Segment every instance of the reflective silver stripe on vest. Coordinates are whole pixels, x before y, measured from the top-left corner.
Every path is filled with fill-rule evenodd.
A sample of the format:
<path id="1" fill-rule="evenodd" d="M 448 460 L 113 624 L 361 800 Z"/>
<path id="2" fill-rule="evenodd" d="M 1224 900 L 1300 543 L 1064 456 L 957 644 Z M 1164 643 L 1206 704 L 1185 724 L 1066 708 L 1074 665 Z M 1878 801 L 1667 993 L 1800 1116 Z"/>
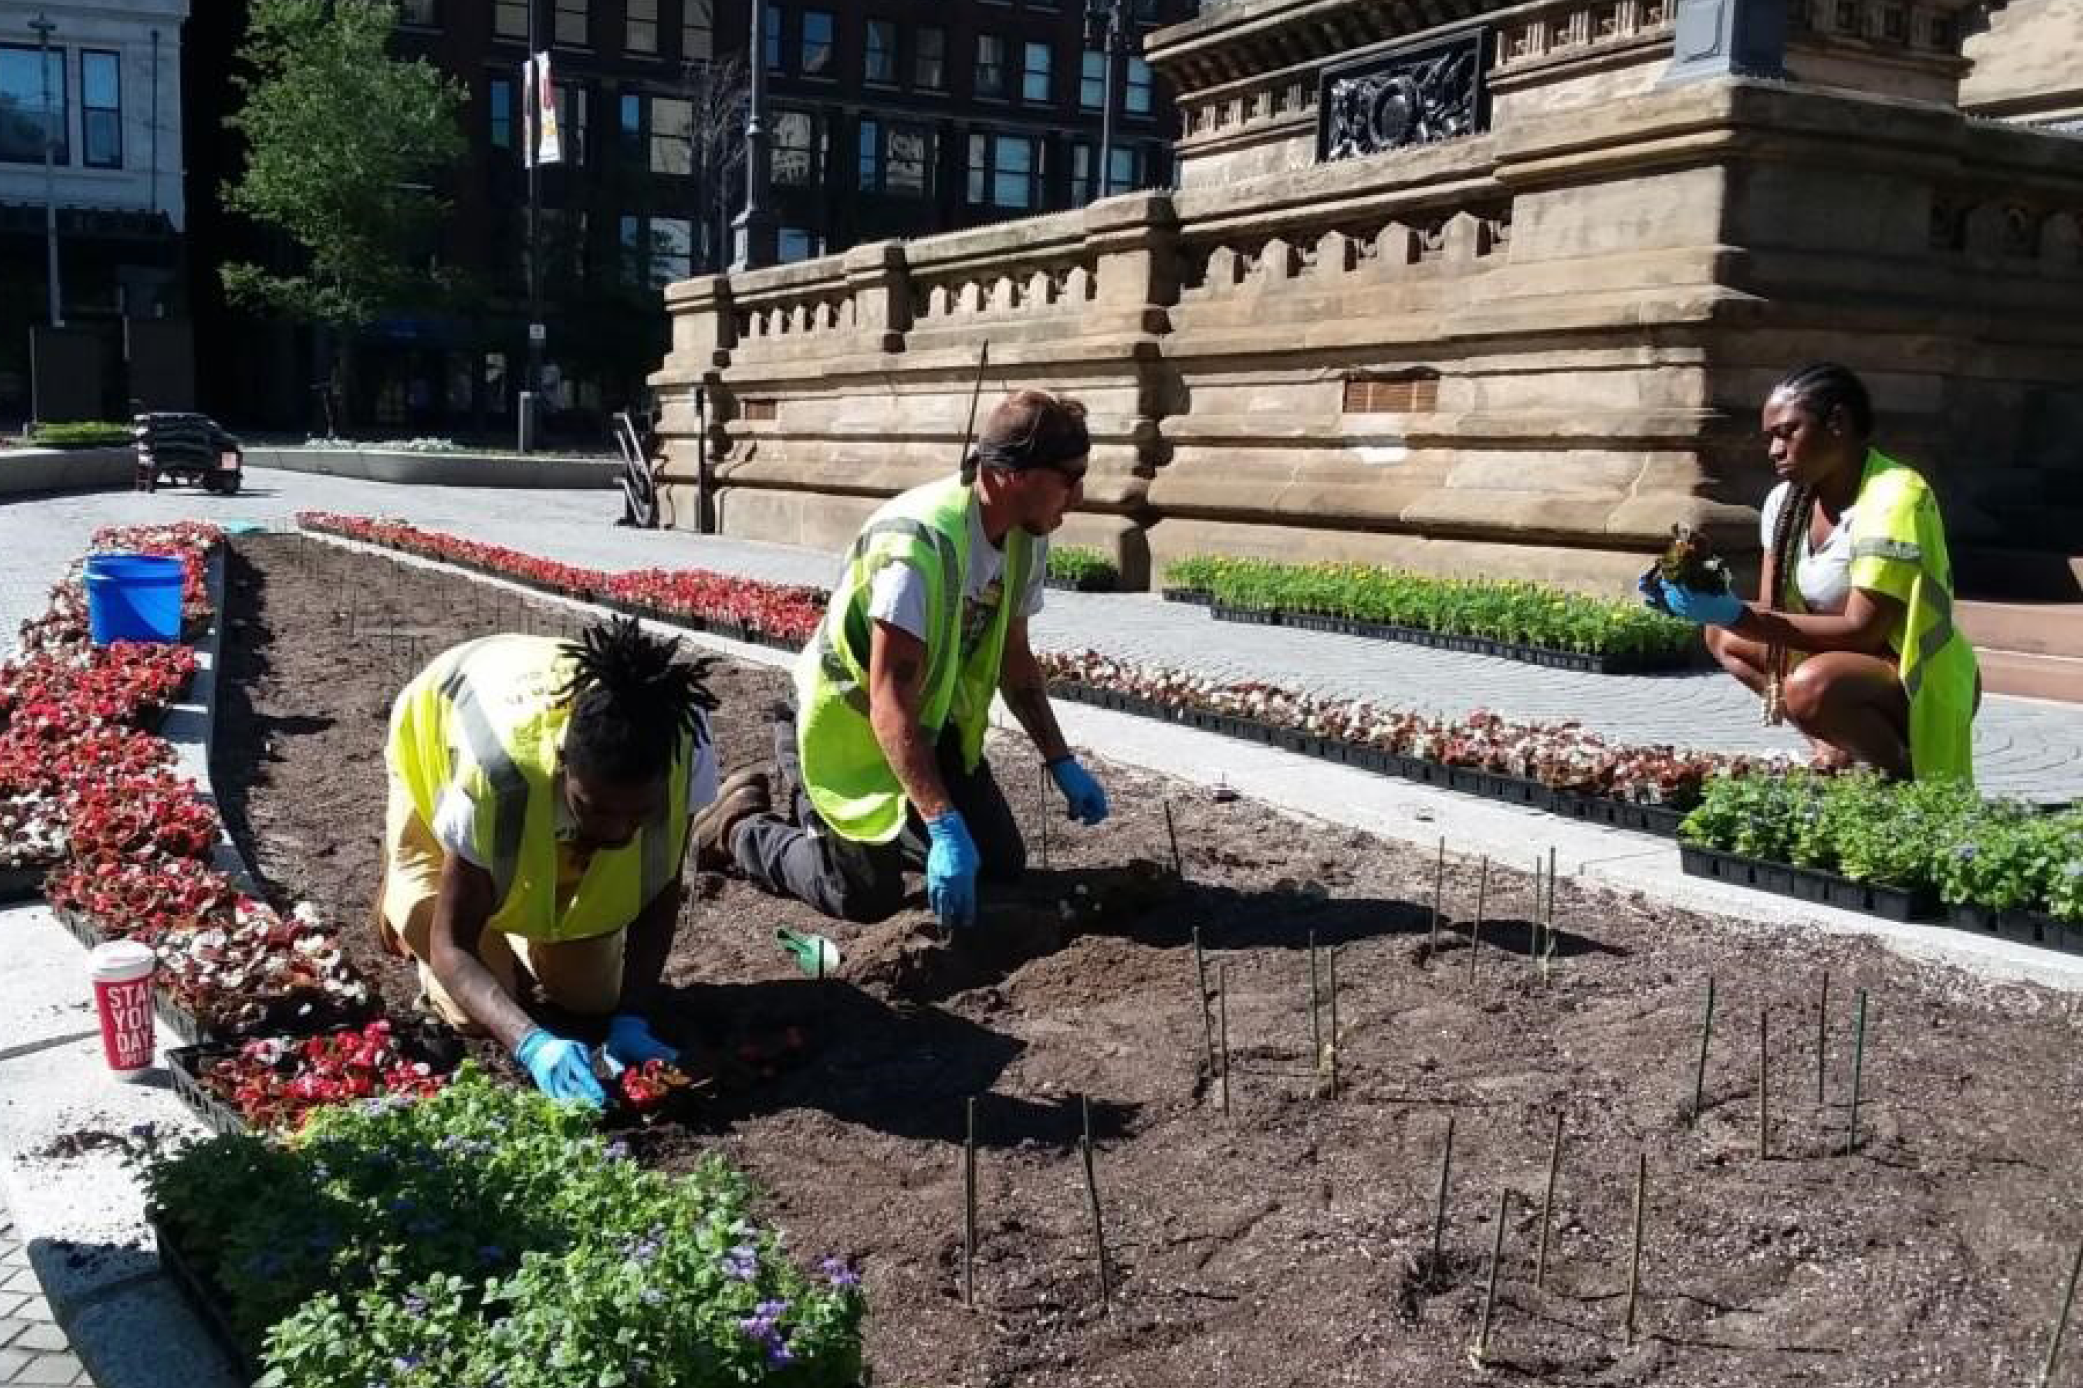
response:
<path id="1" fill-rule="evenodd" d="M 493 875 L 496 897 L 502 905 L 516 878 L 528 800 L 526 776 L 516 766 L 482 706 L 466 672 L 460 666 L 443 679 L 439 689 L 459 721 L 467 750 L 491 787 L 493 798 Z"/>
<path id="2" fill-rule="evenodd" d="M 1952 619 L 1952 598 L 1949 592 L 1926 572 L 1923 576 L 1930 591 L 1927 600 L 1935 615 L 1935 619 L 1918 639 L 1917 660 L 1903 677 L 1906 696 L 1913 702 L 1922 682 L 1925 664 L 1937 656 L 1955 636 L 1955 629 Z"/>
<path id="3" fill-rule="evenodd" d="M 1851 558 L 1856 559 L 1871 557 L 1921 563 L 1922 555 L 1921 546 L 1913 542 L 1899 541 L 1883 538 L 1870 538 L 1854 542 L 1851 549 Z"/>

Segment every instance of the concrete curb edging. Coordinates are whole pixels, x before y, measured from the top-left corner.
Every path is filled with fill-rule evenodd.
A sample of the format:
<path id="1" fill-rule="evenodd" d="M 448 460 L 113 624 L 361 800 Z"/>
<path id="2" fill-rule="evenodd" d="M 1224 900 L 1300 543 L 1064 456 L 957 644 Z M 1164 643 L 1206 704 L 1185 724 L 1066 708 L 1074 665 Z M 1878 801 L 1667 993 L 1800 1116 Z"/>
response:
<path id="1" fill-rule="evenodd" d="M 343 477 L 396 484 L 523 489 L 614 489 L 619 483 L 621 464 L 617 461 L 564 457 L 520 457 L 462 452 L 432 453 L 378 449 L 253 448 L 244 450 L 245 466 Z"/>
<path id="2" fill-rule="evenodd" d="M 132 1172 L 106 1149 L 61 1159 L 41 1150 L 54 1136 L 84 1129 L 117 1132 L 148 1122 L 165 1131 L 207 1135 L 166 1081 L 164 1043 L 147 1078 L 129 1084 L 109 1079 L 86 991 L 83 952 L 41 904 L 11 908 L 21 928 L 9 931 L 16 955 L 0 978 L 0 1012 L 25 1013 L 24 1000 L 42 998 L 45 1016 L 31 1016 L 48 1033 L 35 1042 L 7 1049 L 0 1076 L 0 1189 L 55 1320 L 72 1340 L 72 1352 L 100 1388 L 236 1388 L 240 1380 L 164 1271 L 144 1218 L 144 1192 Z M 169 708 L 159 731 L 176 748 L 175 772 L 191 777 L 206 800 L 216 801 L 209 775 L 225 620 L 226 562 L 222 546 L 211 557 L 207 579 L 215 615 L 197 649 L 197 670 L 183 699 Z M 236 847 L 225 837 L 216 849 L 219 868 L 246 877 Z M 51 1008 L 50 994 L 74 1000 Z"/>
<path id="3" fill-rule="evenodd" d="M 128 445 L 115 447 L 60 449 L 43 448 L 13 449 L 0 452 L 0 499 L 64 492 L 127 489 L 134 485 L 137 463 L 134 449 Z"/>

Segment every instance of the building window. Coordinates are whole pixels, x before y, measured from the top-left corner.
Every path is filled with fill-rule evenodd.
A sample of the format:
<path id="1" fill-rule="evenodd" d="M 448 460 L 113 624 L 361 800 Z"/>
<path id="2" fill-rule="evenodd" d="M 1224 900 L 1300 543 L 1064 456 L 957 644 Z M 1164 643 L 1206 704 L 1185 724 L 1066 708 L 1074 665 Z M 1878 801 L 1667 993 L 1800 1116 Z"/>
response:
<path id="1" fill-rule="evenodd" d="M 1004 95 L 1006 87 L 1006 41 L 998 36 L 985 34 L 977 37 L 976 73 L 974 90 L 977 95 L 996 97 Z"/>
<path id="2" fill-rule="evenodd" d="M 1042 165 L 1040 140 L 1034 137 L 972 132 L 969 141 L 968 200 L 971 204 L 1030 210 L 1040 204 Z"/>
<path id="3" fill-rule="evenodd" d="M 624 46 L 626 52 L 637 54 L 656 54 L 658 50 L 658 0 L 626 0 Z"/>
<path id="4" fill-rule="evenodd" d="M 645 218 L 624 214 L 618 220 L 618 240 L 621 256 L 621 280 L 628 284 L 639 284 L 658 289 L 692 274 L 693 227 L 690 219 L 662 217 Z"/>
<path id="5" fill-rule="evenodd" d="M 1081 54 L 1079 101 L 1080 107 L 1087 110 L 1100 110 L 1104 102 L 1105 64 L 1105 54 L 1088 50 Z"/>
<path id="6" fill-rule="evenodd" d="M 122 125 L 120 91 L 120 57 L 114 52 L 82 51 L 81 58 L 83 165 L 92 168 L 120 168 L 122 163 Z"/>
<path id="7" fill-rule="evenodd" d="M 1022 98 L 1026 102 L 1046 103 L 1050 100 L 1051 50 L 1046 43 L 1028 42 L 1023 45 Z"/>
<path id="8" fill-rule="evenodd" d="M 833 16 L 830 12 L 817 10 L 802 11 L 799 57 L 799 73 L 804 76 L 830 76 L 833 56 Z"/>
<path id="9" fill-rule="evenodd" d="M 945 88 L 945 31 L 937 27 L 922 27 L 917 32 L 914 72 L 914 85 L 920 89 L 941 90 Z"/>
<path id="10" fill-rule="evenodd" d="M 819 117 L 809 112 L 796 110 L 779 110 L 774 113 L 771 158 L 772 180 L 776 186 L 813 186 L 819 181 L 823 160 L 823 123 Z"/>
<path id="11" fill-rule="evenodd" d="M 929 127 L 907 123 L 888 123 L 867 118 L 860 125 L 859 161 L 860 189 L 894 196 L 921 198 L 931 195 L 937 148 L 933 131 Z"/>
<path id="12" fill-rule="evenodd" d="M 589 41 L 589 0 L 554 0 L 553 42 L 564 46 L 586 47 Z"/>
<path id="13" fill-rule="evenodd" d="M 714 56 L 714 0 L 682 0 L 681 55 L 683 61 L 708 61 Z"/>
<path id="14" fill-rule="evenodd" d="M 1152 109 L 1152 73 L 1148 63 L 1139 57 L 1129 56 L 1126 61 L 1125 110 L 1135 114 L 1149 114 Z"/>
<path id="15" fill-rule="evenodd" d="M 1079 202 L 1090 201 L 1103 195 L 1099 187 L 1094 159 L 1096 144 L 1088 142 L 1080 142 L 1073 146 L 1072 184 L 1074 196 Z M 1116 143 L 1111 155 L 1110 194 L 1118 194 L 1139 187 L 1142 162 L 1137 148 Z"/>
<path id="16" fill-rule="evenodd" d="M 50 115 L 49 128 L 56 138 L 52 156 L 55 163 L 69 163 L 66 69 L 63 49 L 48 50 L 45 63 L 39 64 L 37 48 L 0 45 L 0 161 L 41 163 L 44 157 L 46 99 Z"/>
<path id="17" fill-rule="evenodd" d="M 587 138 L 589 119 L 589 90 L 582 86 L 559 83 L 555 85 L 555 95 L 560 151 L 564 163 L 575 165 L 584 164 L 587 159 Z"/>
<path id="18" fill-rule="evenodd" d="M 399 18 L 402 24 L 424 27 L 439 27 L 438 0 L 401 0 Z"/>
<path id="19" fill-rule="evenodd" d="M 514 146 L 514 105 L 515 83 L 508 78 L 494 77 L 489 80 L 487 97 L 490 140 L 492 147 L 511 150 Z"/>
<path id="20" fill-rule="evenodd" d="M 816 232 L 802 228 L 783 226 L 778 229 L 778 255 L 781 263 L 790 263 L 814 258 L 822 253 L 822 237 Z"/>
<path id="21" fill-rule="evenodd" d="M 765 8 L 763 30 L 763 45 L 766 66 L 769 71 L 778 72 L 783 70 L 783 26 L 784 12 L 779 5 L 768 4 Z"/>
<path id="22" fill-rule="evenodd" d="M 528 36 L 529 6 L 532 0 L 494 0 L 494 33 L 496 37 L 517 39 L 525 41 Z"/>
<path id="23" fill-rule="evenodd" d="M 864 77 L 866 81 L 880 83 L 894 82 L 896 74 L 896 26 L 892 21 L 871 19 L 866 21 L 864 49 Z"/>
<path id="24" fill-rule="evenodd" d="M 693 107 L 689 100 L 655 96 L 650 99 L 649 153 L 648 164 L 651 173 L 686 175 L 692 172 Z"/>

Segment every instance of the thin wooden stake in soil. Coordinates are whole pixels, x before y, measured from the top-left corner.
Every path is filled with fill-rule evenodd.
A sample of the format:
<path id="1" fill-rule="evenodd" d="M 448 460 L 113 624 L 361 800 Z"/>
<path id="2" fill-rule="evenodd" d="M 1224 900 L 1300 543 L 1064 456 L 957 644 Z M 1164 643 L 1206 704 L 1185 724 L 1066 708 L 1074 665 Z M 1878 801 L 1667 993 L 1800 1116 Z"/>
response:
<path id="1" fill-rule="evenodd" d="M 1197 1005 L 1203 1025 L 1205 1058 L 1210 1078 L 1217 1074 L 1214 1024 L 1210 1010 L 1207 977 L 1199 927 L 1195 927 L 1192 932 L 1197 991 Z"/>
<path id="2" fill-rule="evenodd" d="M 1535 1274 L 1536 1291 L 1544 1290 L 1549 1244 L 1553 1201 L 1558 1175 L 1564 1135 L 1564 1115 L 1559 1110 L 1555 1116 L 1554 1132 L 1551 1144 L 1551 1154 L 1541 1210 Z"/>
<path id="3" fill-rule="evenodd" d="M 1486 855 L 1481 862 L 1476 911 L 1471 930 L 1468 972 L 1468 981 L 1472 985 L 1475 979 L 1477 962 L 1481 946 L 1481 935 L 1485 914 L 1489 865 Z"/>
<path id="4" fill-rule="evenodd" d="M 1855 1029 L 1854 1061 L 1845 1155 L 1851 1155 L 1858 1146 L 1858 1116 L 1861 1093 L 1864 1042 L 1866 1029 L 1867 1005 L 1867 991 L 1859 989 Z"/>
<path id="5" fill-rule="evenodd" d="M 1760 1005 L 1758 1026 L 1758 1118 L 1757 1153 L 1760 1161 L 1769 1160 L 1769 1007 Z"/>
<path id="6" fill-rule="evenodd" d="M 977 1109 L 976 1098 L 971 1097 L 966 1100 L 966 1132 L 964 1162 L 964 1183 L 965 1205 L 963 1265 L 964 1305 L 974 1307 L 974 1263 L 977 1241 L 976 1115 Z"/>
<path id="7" fill-rule="evenodd" d="M 1336 968 L 1337 948 L 1333 947 L 1328 952 L 1326 962 L 1329 1022 L 1329 1041 L 1325 1056 L 1328 1072 L 1329 1097 L 1335 1100 L 1339 1092 L 1339 1074 L 1338 1065 L 1339 1037 L 1338 992 Z"/>
<path id="8" fill-rule="evenodd" d="M 2047 1353 L 2036 1381 L 2036 1388 L 2047 1388 L 2056 1365 L 2077 1289 L 2079 1273 L 2083 1273 L 2083 1245 L 2079 1245 L 2067 1281 L 2056 1323 Z"/>
<path id="9" fill-rule="evenodd" d="M 1437 1277 L 1443 1269 L 1443 1251 L 1455 1126 L 1455 1117 L 1449 1113 L 1438 1182 L 1431 1259 L 1430 1276 Z"/>
<path id="10" fill-rule="evenodd" d="M 1640 1282 L 1640 1269 L 1644 1232 L 1644 1219 L 1646 1203 L 1646 1153 L 1638 1156 L 1638 1170 L 1635 1194 L 1632 1246 L 1625 1314 L 1625 1337 L 1628 1344 L 1634 1343 L 1636 1332 L 1636 1315 Z"/>
<path id="11" fill-rule="evenodd" d="M 1082 1160 L 1097 1262 L 1103 1314 L 1111 1315 L 1111 1287 L 1100 1202 L 1096 1184 L 1091 1114 L 1089 1097 L 1081 1096 L 1083 1120 Z"/>
<path id="12" fill-rule="evenodd" d="M 1704 1090 L 1704 1077 L 1711 1036 L 1715 1003 L 1715 979 L 1710 975 L 1707 987 L 1701 1034 L 1696 1063 L 1695 1084 L 1688 1122 L 1696 1122 L 1702 1110 Z"/>
<path id="13" fill-rule="evenodd" d="M 1047 765 L 1043 763 L 1038 769 L 1038 813 L 1040 858 L 1041 866 L 1046 870 L 1049 865 L 1048 830 L 1049 809 L 1048 792 L 1049 777 Z"/>
<path id="14" fill-rule="evenodd" d="M 1172 809 L 1168 797 L 1163 800 L 1163 809 L 1175 877 L 1183 879 L 1183 864 L 1178 842 Z"/>
<path id="15" fill-rule="evenodd" d="M 1442 920 L 1446 841 L 1443 835 L 1439 843 L 1427 954 L 1428 959 L 1436 955 Z"/>
<path id="16" fill-rule="evenodd" d="M 1474 1353 L 1474 1360 L 1480 1364 L 1486 1359 L 1493 1316 L 1503 1249 L 1506 1222 L 1509 1216 L 1510 1190 L 1506 1188 L 1500 1191 L 1497 1220 L 1493 1238 L 1493 1246 L 1487 1280 L 1479 1333 Z"/>
<path id="17" fill-rule="evenodd" d="M 1528 955 L 1529 966 L 1537 975 L 1540 969 L 1543 936 L 1542 923 L 1542 907 L 1544 899 L 1544 881 L 1542 873 L 1543 861 L 1537 854 L 1533 879 L 1533 906 L 1529 917 L 1531 925 Z"/>
<path id="18" fill-rule="evenodd" d="M 1218 966 L 1218 994 L 1217 1001 L 1220 1055 L 1219 1078 L 1220 1110 L 1226 1115 L 1230 1113 L 1230 1062 L 1227 1025 L 1227 963 Z"/>
<path id="19" fill-rule="evenodd" d="M 1321 1021 L 1321 1000 L 1319 960 L 1314 931 L 1307 934 L 1309 973 L 1309 1007 L 1312 1038 L 1312 1093 L 1316 1090 L 1315 1076 L 1321 1073 L 1323 1052 L 1323 1037 Z"/>
<path id="20" fill-rule="evenodd" d="M 1822 974 L 1821 989 L 1817 1010 L 1816 1049 L 1816 1101 L 1819 1108 L 1826 1103 L 1827 1017 L 1829 986 L 1829 973 L 1826 969 Z"/>

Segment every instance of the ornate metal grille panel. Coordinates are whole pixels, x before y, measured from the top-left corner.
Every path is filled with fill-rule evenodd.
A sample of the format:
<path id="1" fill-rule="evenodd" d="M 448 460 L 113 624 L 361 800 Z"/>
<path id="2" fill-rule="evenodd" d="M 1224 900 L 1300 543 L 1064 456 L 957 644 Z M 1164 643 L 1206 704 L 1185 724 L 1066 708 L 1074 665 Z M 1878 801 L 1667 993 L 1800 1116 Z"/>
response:
<path id="1" fill-rule="evenodd" d="M 1489 117 L 1488 93 L 1484 82 L 1489 36 L 1487 29 L 1476 29 L 1445 39 L 1403 49 L 1322 72 L 1319 105 L 1318 162 L 1365 156 L 1406 147 L 1442 142 L 1487 129 Z"/>

